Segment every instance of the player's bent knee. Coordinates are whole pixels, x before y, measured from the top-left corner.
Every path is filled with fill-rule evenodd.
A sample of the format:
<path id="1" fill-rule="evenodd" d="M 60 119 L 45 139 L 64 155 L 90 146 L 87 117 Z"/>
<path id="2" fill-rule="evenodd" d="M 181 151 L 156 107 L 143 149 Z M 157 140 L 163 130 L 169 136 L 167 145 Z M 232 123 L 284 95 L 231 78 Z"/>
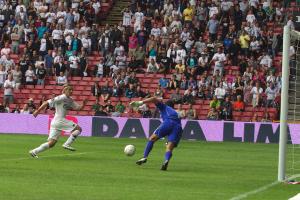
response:
<path id="1" fill-rule="evenodd" d="M 173 151 L 174 147 L 175 149 L 175 144 L 172 142 L 168 142 L 167 146 L 166 147 L 166 151 Z"/>
<path id="2" fill-rule="evenodd" d="M 82 132 L 82 128 L 81 127 L 77 125 L 76 130 L 77 130 L 81 133 Z"/>
<path id="3" fill-rule="evenodd" d="M 149 139 L 149 140 L 154 142 L 158 140 L 159 138 L 156 134 L 152 134 Z"/>
<path id="4" fill-rule="evenodd" d="M 47 143 L 49 144 L 49 148 L 50 148 L 54 147 L 57 141 L 52 139 Z"/>
<path id="5" fill-rule="evenodd" d="M 81 127 L 77 125 L 73 131 L 72 130 L 72 135 L 76 137 L 81 134 L 82 130 L 82 128 Z"/>

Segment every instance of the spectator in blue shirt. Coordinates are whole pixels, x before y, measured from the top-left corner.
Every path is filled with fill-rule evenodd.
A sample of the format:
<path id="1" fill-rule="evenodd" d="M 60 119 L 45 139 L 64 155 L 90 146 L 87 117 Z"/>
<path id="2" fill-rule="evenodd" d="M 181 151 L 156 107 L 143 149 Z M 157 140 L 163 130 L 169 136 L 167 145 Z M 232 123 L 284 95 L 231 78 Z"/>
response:
<path id="1" fill-rule="evenodd" d="M 44 22 L 41 22 L 41 26 L 37 28 L 37 29 L 38 38 L 39 40 L 43 38 L 43 36 L 47 31 L 47 27 L 46 27 Z"/>
<path id="2" fill-rule="evenodd" d="M 130 83 L 129 88 L 126 89 L 125 96 L 128 98 L 134 98 L 135 96 L 135 90 L 132 84 L 131 85 Z"/>
<path id="3" fill-rule="evenodd" d="M 45 67 L 48 75 L 53 75 L 53 64 L 54 60 L 51 54 L 51 50 L 48 50 L 48 52 L 44 57 Z"/>
<path id="4" fill-rule="evenodd" d="M 162 88 L 167 88 L 169 83 L 169 80 L 167 79 L 165 73 L 164 76 L 159 79 L 159 84 L 161 87 Z"/>

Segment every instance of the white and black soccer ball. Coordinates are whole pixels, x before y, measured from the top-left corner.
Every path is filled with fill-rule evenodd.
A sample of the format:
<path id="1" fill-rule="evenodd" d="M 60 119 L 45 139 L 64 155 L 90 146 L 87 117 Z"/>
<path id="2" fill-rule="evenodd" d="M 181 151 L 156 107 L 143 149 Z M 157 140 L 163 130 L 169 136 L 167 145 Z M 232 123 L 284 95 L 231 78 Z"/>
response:
<path id="1" fill-rule="evenodd" d="M 124 153 L 128 156 L 133 156 L 134 155 L 136 150 L 135 146 L 130 144 L 131 145 L 126 145 L 124 149 Z"/>

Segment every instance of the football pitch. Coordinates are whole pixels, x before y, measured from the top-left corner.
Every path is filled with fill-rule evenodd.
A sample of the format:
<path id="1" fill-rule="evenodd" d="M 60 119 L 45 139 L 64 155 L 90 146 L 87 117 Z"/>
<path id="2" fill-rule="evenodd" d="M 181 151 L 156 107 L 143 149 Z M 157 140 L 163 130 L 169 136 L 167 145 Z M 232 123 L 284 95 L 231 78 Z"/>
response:
<path id="1" fill-rule="evenodd" d="M 219 200 L 234 199 L 281 200 L 290 198 L 300 192 L 300 185 L 289 185 L 275 182 L 277 178 L 277 163 L 278 145 L 271 144 L 223 143 L 213 143 L 190 141 L 181 141 L 180 145 L 174 152 L 168 171 L 159 171 L 164 158 L 165 142 L 160 140 L 155 145 L 147 163 L 142 166 L 138 166 L 134 163 L 142 155 L 146 139 L 121 139 L 90 137 L 80 137 L 74 144 L 76 152 L 67 151 L 61 147 L 66 138 L 61 138 L 56 147 L 40 154 L 40 159 L 35 159 L 30 157 L 27 151 L 45 142 L 46 136 L 0 134 L 0 200 L 105 200 Z M 134 144 L 138 150 L 133 157 L 124 156 L 123 149 L 126 144 Z"/>

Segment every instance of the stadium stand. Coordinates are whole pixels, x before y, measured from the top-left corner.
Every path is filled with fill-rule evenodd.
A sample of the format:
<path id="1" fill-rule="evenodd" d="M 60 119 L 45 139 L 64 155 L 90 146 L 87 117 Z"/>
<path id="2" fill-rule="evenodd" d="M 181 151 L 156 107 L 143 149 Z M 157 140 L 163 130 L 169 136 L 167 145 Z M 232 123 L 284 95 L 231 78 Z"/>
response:
<path id="1" fill-rule="evenodd" d="M 121 100 L 125 105 L 140 97 L 127 98 L 124 93 L 129 86 L 128 80 L 132 69 L 136 72 L 137 81 L 134 86 L 140 85 L 144 92 L 155 93 L 162 78 L 170 80 L 174 74 L 178 75 L 175 69 L 178 63 L 182 62 L 187 66 L 180 75 L 188 80 L 192 77 L 191 82 L 187 81 L 187 85 L 181 87 L 183 78 L 178 83 L 182 97 L 189 88 L 193 91 L 192 80 L 197 84 L 193 97 L 193 107 L 196 111 L 199 119 L 206 119 L 209 111 L 212 97 L 209 93 L 215 94 L 220 82 L 225 82 L 221 88 L 226 92 L 220 100 L 224 102 L 224 96 L 230 96 L 232 104 L 239 92 L 246 98 L 246 83 L 250 83 L 250 92 L 255 86 L 255 82 L 260 82 L 263 91 L 260 96 L 259 104 L 253 106 L 252 96 L 248 102 L 244 99 L 246 106 L 244 111 L 232 111 L 232 120 L 239 121 L 250 121 L 255 113 L 261 121 L 265 112 L 269 112 L 272 120 L 276 120 L 280 104 L 278 100 L 280 96 L 281 54 L 283 25 L 287 23 L 293 26 L 293 19 L 288 13 L 297 7 L 295 2 L 258 0 L 241 1 L 235 0 L 212 1 L 208 0 L 174 1 L 161 0 L 145 1 L 141 0 L 131 1 L 127 9 L 122 10 L 123 19 L 119 24 L 105 25 L 105 20 L 110 21 L 109 15 L 111 8 L 118 5 L 118 1 L 107 0 L 67 1 L 63 4 L 55 0 L 38 1 L 0 1 L 2 9 L 0 13 L 1 35 L 1 55 L 0 64 L 4 66 L 6 75 L 10 73 L 14 74 L 15 67 L 7 64 L 11 58 L 16 65 L 21 65 L 22 77 L 22 83 L 19 89 L 14 88 L 14 102 L 7 105 L 11 111 L 18 107 L 22 108 L 29 98 L 33 98 L 37 106 L 43 98 L 48 99 L 55 95 L 60 94 L 62 86 L 57 85 L 57 77 L 53 76 L 54 63 L 47 70 L 44 85 L 27 85 L 25 76 L 28 66 L 32 65 L 36 74 L 34 81 L 38 79 L 39 62 L 47 65 L 46 57 L 39 60 L 39 56 L 45 57 L 49 49 L 54 60 L 62 51 L 68 81 L 74 88 L 74 99 L 80 101 L 88 98 L 88 103 L 83 111 L 71 111 L 70 114 L 79 115 L 94 115 L 93 106 L 98 98 L 92 95 L 91 88 L 96 81 L 102 88 L 107 80 L 111 89 L 117 85 L 122 88 L 122 96 L 113 95 L 109 98 L 114 106 Z M 134 61 L 131 55 L 140 56 L 136 53 L 135 46 L 141 46 L 145 55 L 144 63 L 142 68 L 137 67 L 140 63 Z M 146 72 L 148 63 L 151 59 L 158 62 L 159 70 L 154 73 Z M 167 87 L 162 89 L 164 99 L 169 98 L 176 91 Z M 56 25 L 61 25 L 64 34 L 55 39 Z M 206 99 L 197 93 L 202 78 L 204 79 L 203 89 Z M 135 117 L 142 116 L 129 110 L 120 116 Z M 22 55 L 28 55 L 31 64 L 22 65 Z M 171 60 L 170 69 L 163 69 L 166 56 Z M 80 58 L 85 58 L 87 62 L 87 70 L 79 64 Z M 116 61 L 108 65 L 110 51 Z M 217 68 L 224 72 L 219 78 L 215 71 Z M 220 113 L 224 111 L 224 106 L 222 102 L 218 109 Z M 122 64 L 122 51 L 125 51 L 125 64 Z M 267 106 L 266 100 L 272 97 L 272 104 Z M 202 70 L 199 68 L 201 58 L 204 63 Z M 0 93 L 1 100 L 4 95 L 3 86 Z M 99 66 L 100 60 L 104 60 L 104 67 Z M 13 45 L 18 45 L 18 52 L 13 49 Z M 188 109 L 189 104 L 183 104 L 183 109 Z M 235 83 L 240 76 L 242 84 Z M 274 84 L 274 88 L 268 90 L 270 83 Z M 100 97 L 100 104 L 107 104 Z M 191 61 L 192 53 L 197 61 Z M 75 51 L 79 52 L 79 57 L 74 56 Z M 67 56 L 69 45 L 72 51 Z M 132 32 L 136 32 L 137 38 L 132 36 Z M 7 44 L 11 51 L 6 53 Z M 46 113 L 54 113 L 51 109 Z M 82 49 L 77 48 L 81 43 Z M 13 33 L 16 27 L 17 34 Z M 271 70 L 274 75 L 269 75 Z"/>

